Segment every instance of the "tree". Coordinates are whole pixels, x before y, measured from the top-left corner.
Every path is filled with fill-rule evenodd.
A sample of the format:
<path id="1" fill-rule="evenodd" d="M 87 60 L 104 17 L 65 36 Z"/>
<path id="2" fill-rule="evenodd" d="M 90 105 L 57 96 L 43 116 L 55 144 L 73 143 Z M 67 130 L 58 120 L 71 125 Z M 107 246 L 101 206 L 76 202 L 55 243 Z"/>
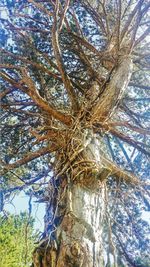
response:
<path id="1" fill-rule="evenodd" d="M 29 214 L 23 213 L 19 214 L 21 215 L 7 215 L 7 219 L 2 216 L 0 218 L 0 258 L 1 266 L 5 267 L 10 266 L 10 267 L 14 267 L 23 266 L 21 267 L 29 266 L 30 263 L 31 265 L 32 260 L 30 251 L 34 249 L 35 236 L 33 234 L 33 218 L 29 220 L 28 215 Z"/>
<path id="2" fill-rule="evenodd" d="M 3 199 L 15 190 L 21 190 L 28 187 L 39 200 L 46 202 L 45 230 L 42 240 L 33 255 L 35 267 L 62 266 L 82 266 L 87 267 L 96 266 L 125 265 L 127 261 L 129 266 L 144 266 L 136 264 L 137 251 L 139 238 L 137 232 L 133 231 L 133 239 L 130 238 L 136 215 L 140 209 L 149 208 L 148 199 L 147 167 L 150 154 L 148 137 L 150 133 L 148 126 L 149 113 L 147 104 L 149 100 L 149 51 L 150 45 L 148 35 L 150 31 L 149 14 L 150 3 L 146 0 L 130 1 L 123 0 L 103 1 L 54 1 L 38 0 L 16 1 L 2 1 L 9 16 L 1 18 L 2 24 L 2 61 L 1 66 L 2 87 L 1 94 L 3 111 L 2 116 L 2 187 L 1 194 Z M 149 243 L 148 239 L 143 248 L 146 254 Z M 144 236 L 147 228 L 141 221 Z M 132 246 L 125 246 L 129 242 Z M 130 253 L 133 247 L 134 253 Z"/>

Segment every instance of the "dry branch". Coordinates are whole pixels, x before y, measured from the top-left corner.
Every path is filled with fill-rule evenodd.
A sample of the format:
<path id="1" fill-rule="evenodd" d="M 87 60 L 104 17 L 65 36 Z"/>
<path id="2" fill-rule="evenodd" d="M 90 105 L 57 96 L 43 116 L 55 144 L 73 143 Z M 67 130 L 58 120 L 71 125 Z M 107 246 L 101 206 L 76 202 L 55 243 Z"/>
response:
<path id="1" fill-rule="evenodd" d="M 70 125 L 72 121 L 71 116 L 66 114 L 64 114 L 58 111 L 44 99 L 41 97 L 37 89 L 36 88 L 34 83 L 31 78 L 28 74 L 26 70 L 20 67 L 16 67 L 22 72 L 22 80 L 17 82 L 7 74 L 2 72 L 0 73 L 3 79 L 5 80 L 28 95 L 29 95 L 36 105 L 41 109 L 49 114 L 63 123 L 67 125 Z M 24 85 L 27 85 L 28 87 L 27 89 Z"/>
<path id="2" fill-rule="evenodd" d="M 8 164 L 7 164 L 3 162 L 2 163 L 2 164 L 4 171 L 1 172 L 3 172 L 11 170 L 21 166 L 28 163 L 29 162 L 33 160 L 49 153 L 51 153 L 57 150 L 58 148 L 55 144 L 51 144 L 49 147 L 45 147 L 38 150 L 37 151 L 28 153 L 28 154 L 21 159 L 16 161 L 16 162 Z"/>
<path id="3" fill-rule="evenodd" d="M 71 101 L 72 107 L 74 111 L 77 111 L 79 106 L 78 103 L 76 95 L 73 87 L 69 77 L 67 73 L 66 72 L 62 57 L 59 45 L 59 34 L 58 21 L 59 5 L 59 1 L 57 0 L 56 2 L 54 15 L 54 19 L 52 31 L 52 43 L 55 56 L 57 62 L 57 66 L 60 72 L 62 79 L 63 82 L 66 89 L 68 93 L 68 95 Z"/>

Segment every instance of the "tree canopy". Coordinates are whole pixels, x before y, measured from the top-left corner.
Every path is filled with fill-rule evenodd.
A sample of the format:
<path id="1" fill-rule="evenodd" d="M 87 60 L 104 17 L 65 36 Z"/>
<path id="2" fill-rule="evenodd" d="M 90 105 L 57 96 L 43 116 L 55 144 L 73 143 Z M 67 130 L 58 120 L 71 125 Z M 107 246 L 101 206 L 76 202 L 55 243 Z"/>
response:
<path id="1" fill-rule="evenodd" d="M 140 217 L 142 210 L 150 210 L 148 189 L 150 146 L 149 110 L 150 90 L 149 82 L 150 58 L 150 2 L 145 0 L 79 1 L 60 1 L 32 0 L 22 1 L 4 1 L 2 3 L 1 28 L 1 61 L 0 65 L 1 73 L 1 147 L 2 162 L 0 195 L 1 197 L 1 211 L 6 201 L 16 190 L 28 190 L 40 200 L 44 198 L 45 202 L 56 195 L 55 202 L 58 197 L 56 188 L 61 185 L 61 190 L 65 188 L 63 177 L 64 173 L 69 174 L 75 184 L 80 182 L 85 187 L 94 188 L 93 176 L 99 185 L 105 184 L 106 214 L 106 226 L 104 231 L 105 249 L 112 254 L 114 245 L 111 241 L 113 234 L 115 246 L 123 259 L 119 266 L 126 261 L 132 266 L 144 266 L 143 259 L 148 256 L 149 241 L 147 237 L 148 225 Z M 91 132 L 96 140 L 101 154 L 99 164 L 83 155 L 88 143 Z"/>
<path id="2" fill-rule="evenodd" d="M 20 266 L 25 267 L 32 263 L 31 252 L 34 248 L 34 243 L 36 240 L 36 234 L 34 234 L 33 229 L 33 220 L 31 217 L 29 220 L 28 214 L 24 213 L 19 214 L 21 215 L 13 215 L 7 214 L 7 217 L 1 216 L 0 217 L 0 265 L 4 267 L 16 267 Z"/>

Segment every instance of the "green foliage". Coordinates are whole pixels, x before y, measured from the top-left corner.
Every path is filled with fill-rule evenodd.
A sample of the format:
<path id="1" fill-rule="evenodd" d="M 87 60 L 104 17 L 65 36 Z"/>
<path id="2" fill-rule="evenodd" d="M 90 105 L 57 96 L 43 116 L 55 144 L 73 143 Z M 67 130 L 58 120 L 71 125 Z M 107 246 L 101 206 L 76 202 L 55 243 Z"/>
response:
<path id="1" fill-rule="evenodd" d="M 26 213 L 20 213 L 20 215 L 10 215 L 6 218 L 0 216 L 0 267 L 25 267 L 30 266 L 31 262 L 31 251 L 33 251 L 34 247 L 34 243 L 36 238 L 36 234 L 33 233 L 33 224 L 34 222 L 32 218 L 28 218 L 28 214 Z"/>

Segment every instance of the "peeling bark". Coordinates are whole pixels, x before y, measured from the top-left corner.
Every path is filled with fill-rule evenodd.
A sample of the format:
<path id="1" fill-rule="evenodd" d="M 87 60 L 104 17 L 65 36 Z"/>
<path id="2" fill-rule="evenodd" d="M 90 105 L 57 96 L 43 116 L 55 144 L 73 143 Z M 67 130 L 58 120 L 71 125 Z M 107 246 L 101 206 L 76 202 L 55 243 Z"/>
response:
<path id="1" fill-rule="evenodd" d="M 103 224 L 104 203 L 103 202 L 103 192 L 102 188 L 100 193 L 95 193 L 83 188 L 78 185 L 74 185 L 71 190 L 72 198 L 72 211 L 66 214 L 60 227 L 61 242 L 60 251 L 56 267 L 75 266 L 85 266 L 89 267 L 98 266 L 103 266 L 103 252 L 101 236 L 102 232 Z"/>
<path id="2" fill-rule="evenodd" d="M 42 244 L 39 248 L 35 250 L 34 255 L 34 267 L 74 267 L 94 267 L 104 266 L 104 259 L 102 243 L 103 216 L 104 214 L 104 195 L 103 188 L 98 192 L 92 192 L 89 190 L 84 188 L 77 184 L 72 187 L 70 192 L 71 196 L 71 210 L 66 212 L 61 224 L 57 230 L 56 241 L 51 242 L 48 246 L 48 241 Z"/>
<path id="3" fill-rule="evenodd" d="M 104 266 L 104 259 L 102 241 L 102 234 L 105 208 L 104 201 L 104 183 L 97 180 L 97 174 L 98 170 L 95 164 L 100 165 L 100 152 L 98 148 L 98 142 L 95 136 L 88 129 L 86 132 L 86 138 L 83 142 L 83 150 L 80 155 L 85 160 L 90 162 L 93 171 L 83 172 L 75 179 L 73 178 L 69 172 L 70 182 L 66 184 L 66 191 L 65 188 L 65 184 L 66 178 L 61 184 L 61 190 L 60 195 L 64 197 L 59 199 L 59 196 L 55 194 L 56 200 L 53 199 L 53 207 L 58 199 L 58 204 L 55 209 L 56 217 L 63 217 L 61 222 L 56 229 L 47 231 L 46 237 L 46 241 L 42 241 L 41 245 L 34 251 L 33 262 L 34 260 L 34 267 L 94 267 Z M 47 210 L 46 227 L 48 230 L 48 224 L 52 221 L 50 217 L 52 205 L 52 201 L 51 204 L 47 205 Z M 74 174 L 79 171 L 81 166 L 77 163 L 79 159 L 79 154 L 74 160 Z M 68 175 L 68 174 L 66 169 L 64 177 Z M 52 236 L 55 232 L 55 237 Z"/>

